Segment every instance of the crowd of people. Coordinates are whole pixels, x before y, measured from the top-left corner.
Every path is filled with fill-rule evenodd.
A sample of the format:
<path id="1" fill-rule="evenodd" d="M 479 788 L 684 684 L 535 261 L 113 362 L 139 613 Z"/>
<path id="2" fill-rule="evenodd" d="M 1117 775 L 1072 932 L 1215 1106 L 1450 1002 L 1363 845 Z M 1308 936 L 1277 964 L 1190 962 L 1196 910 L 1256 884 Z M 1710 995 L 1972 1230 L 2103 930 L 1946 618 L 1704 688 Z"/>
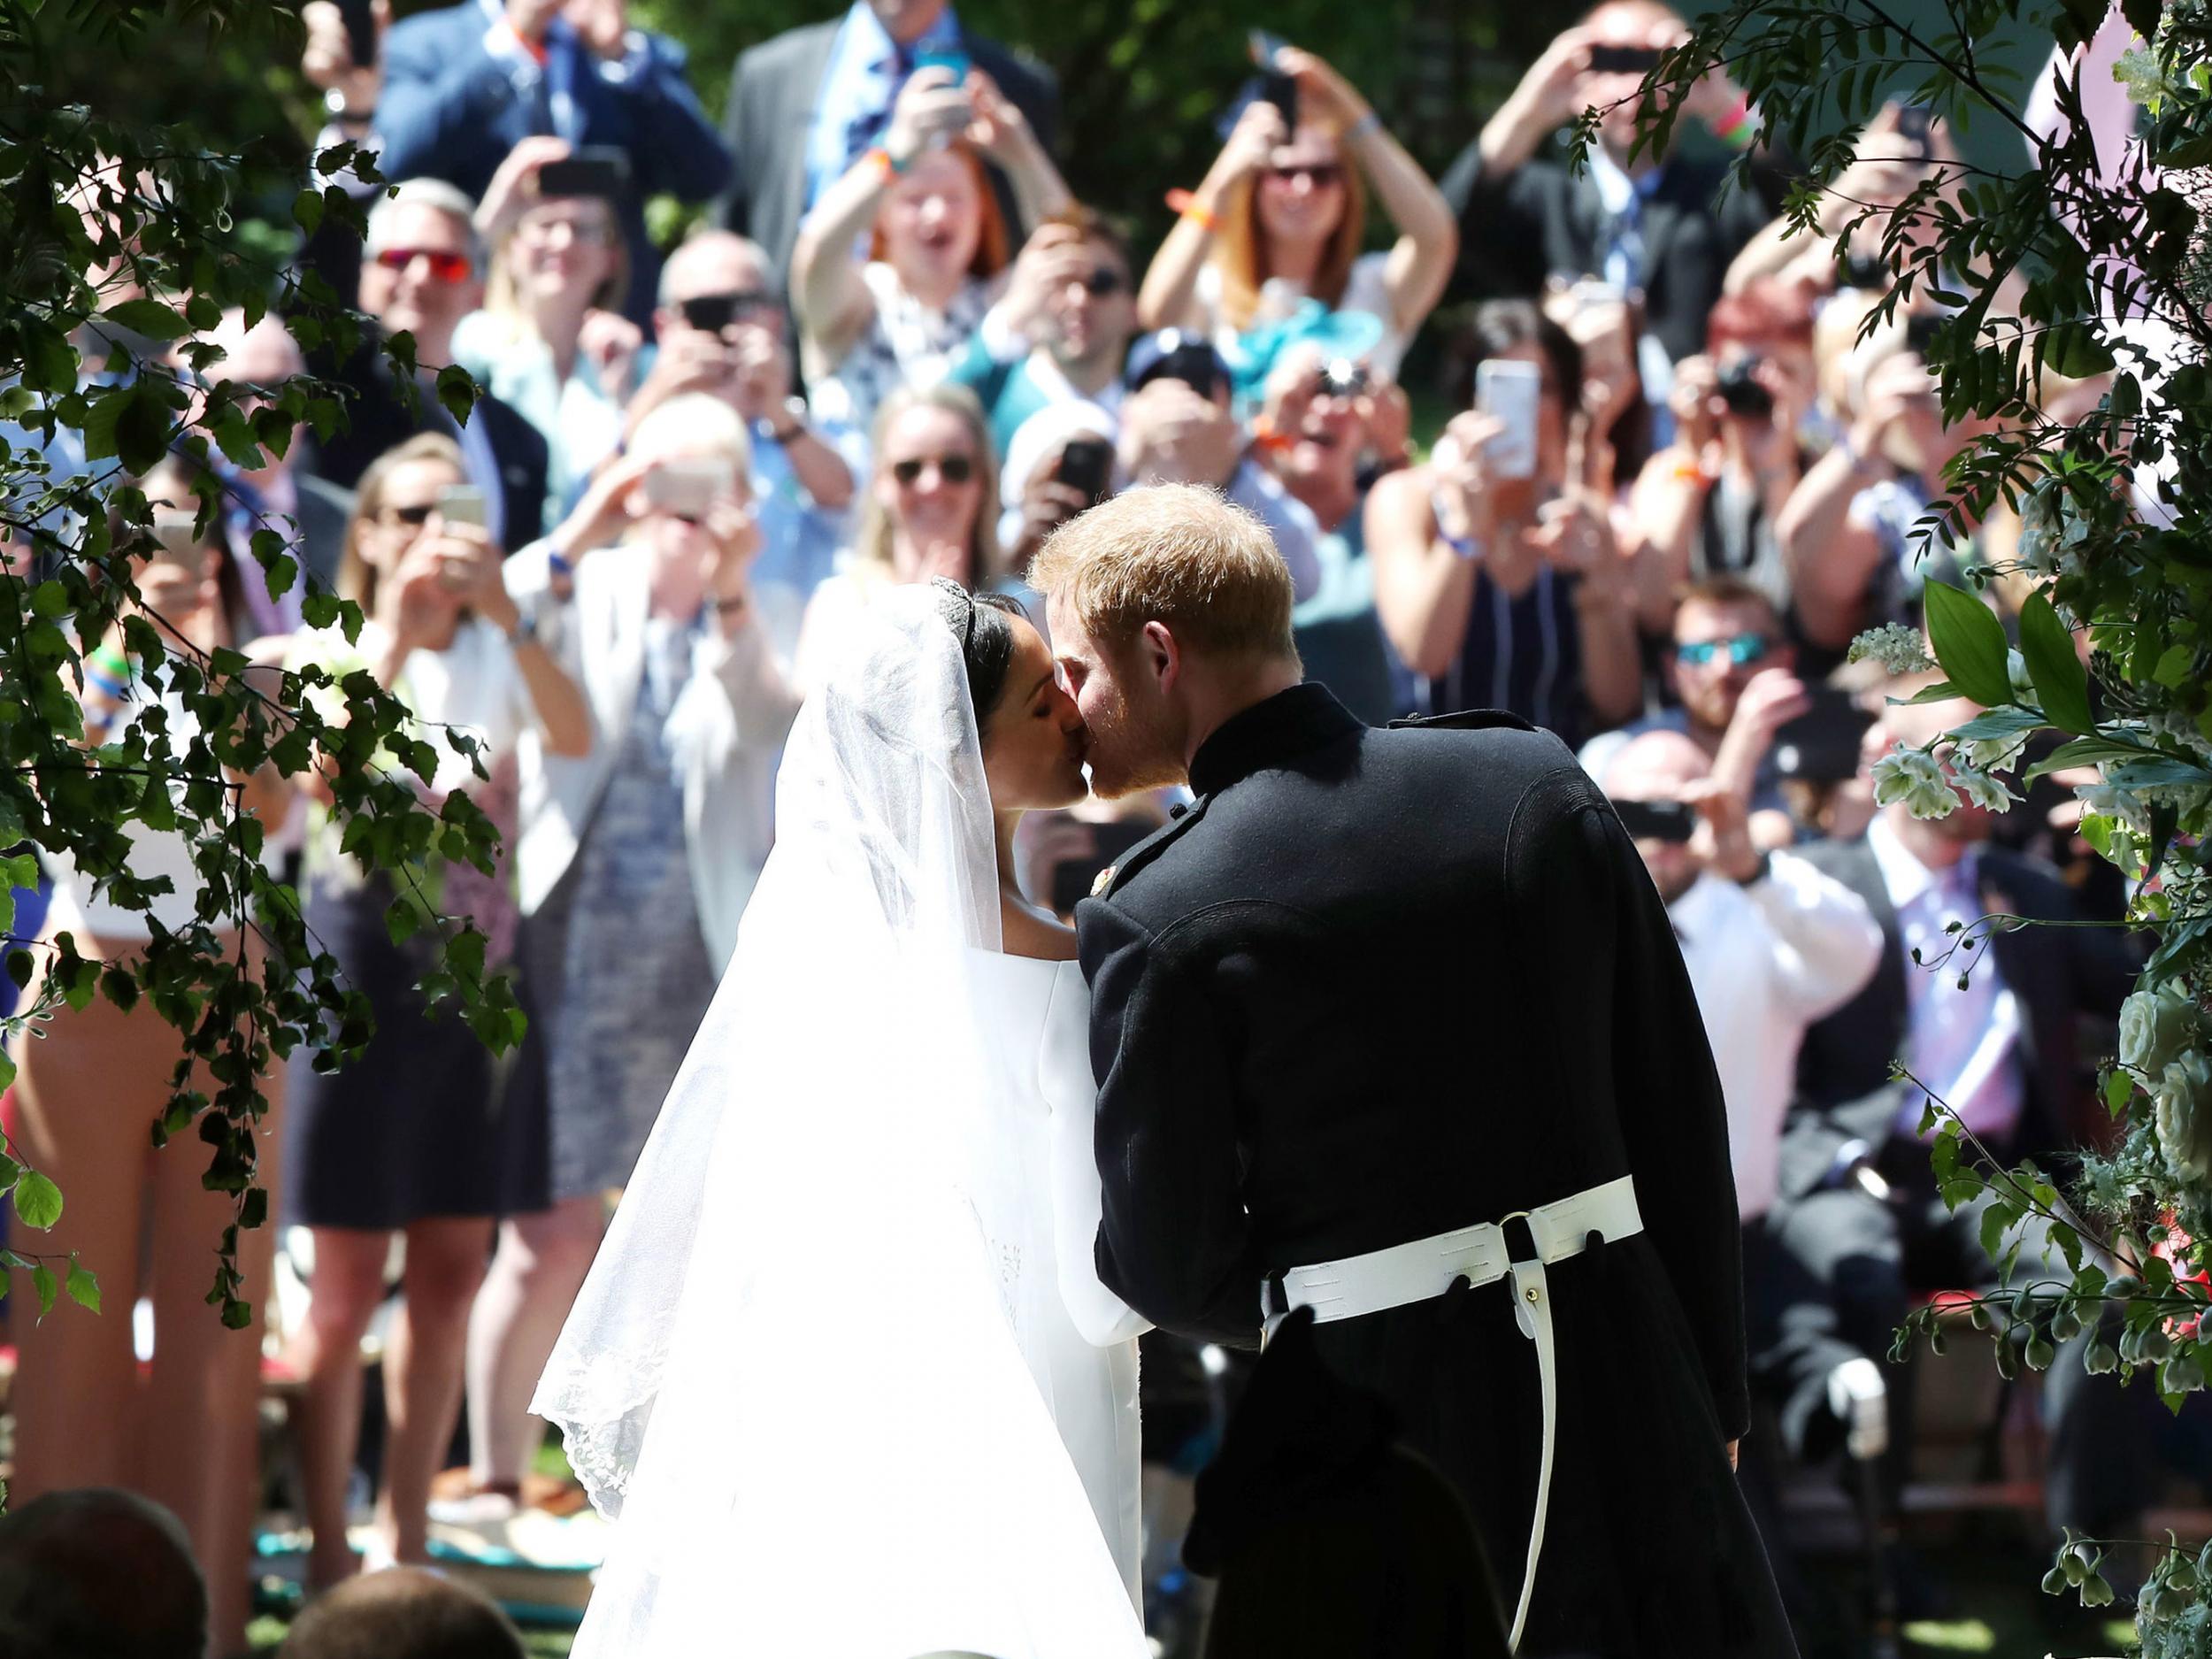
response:
<path id="1" fill-rule="evenodd" d="M 1910 533 L 1973 424 L 1945 423 L 1922 351 L 1928 310 L 1872 319 L 1879 272 L 1778 234 L 1778 194 L 1716 189 L 1755 119 L 1723 76 L 1701 82 L 1672 151 L 1634 150 L 1635 86 L 1683 27 L 1661 0 L 1607 0 L 1555 40 L 1438 184 L 1327 61 L 1289 47 L 1225 99 L 1224 139 L 1154 250 L 1073 196 L 1054 161 L 1056 83 L 1033 58 L 966 31 L 945 0 L 870 0 L 746 53 L 718 127 L 689 89 L 683 51 L 607 0 L 468 0 L 362 31 L 316 0 L 305 60 L 340 137 L 374 150 L 397 189 L 372 200 L 357 270 L 326 238 L 306 252 L 373 325 L 351 357 L 305 363 L 281 325 L 227 319 L 213 378 L 264 388 L 310 370 L 346 389 L 346 430 L 249 472 L 174 457 L 140 482 L 169 523 L 219 493 L 209 534 L 167 534 L 141 577 L 146 601 L 196 644 L 234 647 L 267 669 L 368 670 L 422 721 L 477 736 L 490 779 L 445 746 L 427 797 L 467 789 L 507 834 L 501 872 L 437 871 L 438 908 L 472 918 L 518 979 L 529 1035 L 507 1067 L 419 998 L 430 938 L 387 926 L 400 891 L 343 849 L 311 775 L 252 780 L 273 856 L 296 859 L 307 918 L 377 1017 L 364 1058 L 272 1077 L 263 1169 L 309 1299 L 278 1351 L 299 1382 L 299 1502 L 312 1542 L 300 1653 L 351 1653 L 329 1627 L 379 1616 L 355 1576 L 365 1333 L 380 1331 L 381 1440 L 366 1566 L 429 1564 L 432 1523 L 495 1523 L 539 1497 L 530 1394 L 717 981 L 771 842 L 777 757 L 822 654 L 886 587 L 946 579 L 1046 616 L 1025 573 L 1050 532 L 1112 494 L 1163 481 L 1213 486 L 1265 521 L 1294 576 L 1304 669 L 1365 721 L 1496 708 L 1559 733 L 1621 810 L 1677 929 L 1726 1090 L 1764 1435 L 1747 1468 L 1858 1461 L 1891 1510 L 1910 1471 L 1909 1368 L 1887 1362 L 1891 1333 L 1916 1298 L 1990 1282 L 1973 1216 L 1939 1203 L 1901 1056 L 1998 1156 L 2063 1160 L 2100 1133 L 2088 1085 L 2132 969 L 2116 931 L 2033 930 L 1997 937 L 1966 982 L 1915 967 L 1983 911 L 2115 919 L 2119 901 L 2074 836 L 2062 789 L 1926 824 L 1871 800 L 1871 760 L 1962 715 L 1843 657 L 1862 628 L 1919 622 L 1919 592 L 1944 566 Z M 168 1506 L 206 1578 L 202 1618 L 220 1651 L 243 1632 L 256 1495 L 254 1351 L 194 1304 L 222 1209 L 179 1152 L 120 1161 L 162 1098 L 167 1028 L 96 1002 L 22 1054 L 6 1132 L 69 1195 L 56 1240 L 108 1275 L 108 1316 L 15 1322 L 16 1495 L 126 1486 Z M 1063 913 L 1172 803 L 1158 795 L 1035 816 L 1018 852 L 1027 893 Z M 2103 1525 L 2144 1498 L 2090 1463 L 2089 1429 L 2124 1417 L 2065 1351 L 2047 1394 L 2053 1525 Z M 1893 105 L 1838 195 L 1895 204 L 1952 155 L 1940 123 Z M 357 602 L 369 622 L 351 643 L 262 591 L 247 542 L 277 526 L 313 583 Z M 146 921 L 58 866 L 46 926 L 114 956 L 144 945 Z M 88 643 L 87 729 L 143 713 L 121 636 Z M 126 1270 L 149 1235 L 156 1387 L 139 1387 Z M 1188 1467 L 1217 1426 L 1163 1409 L 1147 1455 Z M 141 829 L 138 875 L 171 872 L 181 915 L 196 879 L 176 838 Z M 666 195 L 702 211 L 672 247 L 648 236 L 645 202 Z M 1561 158 L 1560 131 L 1587 106 L 1605 111 L 1584 171 Z M 1974 528 L 1969 558 L 2002 557 L 2019 526 L 2001 510 Z M 454 364 L 482 388 L 465 423 L 429 388 Z M 118 1501 L 52 1528 L 161 1527 Z M 1147 1388 L 1202 1374 L 1162 1336 Z M 268 1235 L 247 1244 L 249 1299 L 270 1302 Z M 406 388 L 380 346 L 404 332 L 422 384 Z M 468 1466 L 445 1469 L 462 1419 Z"/>

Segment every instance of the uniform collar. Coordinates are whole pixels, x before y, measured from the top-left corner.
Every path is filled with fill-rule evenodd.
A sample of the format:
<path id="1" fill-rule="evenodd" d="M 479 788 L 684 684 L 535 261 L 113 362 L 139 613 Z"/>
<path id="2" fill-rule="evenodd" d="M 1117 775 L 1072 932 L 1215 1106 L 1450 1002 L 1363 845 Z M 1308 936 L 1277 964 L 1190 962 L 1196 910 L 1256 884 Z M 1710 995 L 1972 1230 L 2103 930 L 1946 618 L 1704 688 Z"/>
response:
<path id="1" fill-rule="evenodd" d="M 1211 796 L 1256 772 L 1281 764 L 1317 747 L 1364 729 L 1363 725 L 1319 682 L 1306 682 L 1279 693 L 1233 716 L 1207 738 L 1189 764 L 1190 787 L 1199 796 Z"/>

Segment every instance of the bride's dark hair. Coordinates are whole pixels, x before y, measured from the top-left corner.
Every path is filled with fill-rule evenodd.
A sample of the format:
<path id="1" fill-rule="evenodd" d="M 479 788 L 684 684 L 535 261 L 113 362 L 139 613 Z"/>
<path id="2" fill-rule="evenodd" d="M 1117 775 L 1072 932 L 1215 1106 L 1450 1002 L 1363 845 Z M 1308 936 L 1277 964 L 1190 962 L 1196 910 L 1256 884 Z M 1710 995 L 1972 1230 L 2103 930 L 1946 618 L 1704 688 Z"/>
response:
<path id="1" fill-rule="evenodd" d="M 987 593 L 976 595 L 949 579 L 938 577 L 932 583 L 941 615 L 960 646 L 972 703 L 980 739 L 1003 692 L 1016 643 L 1010 618 L 1026 617 L 1018 603 L 1003 595 Z"/>

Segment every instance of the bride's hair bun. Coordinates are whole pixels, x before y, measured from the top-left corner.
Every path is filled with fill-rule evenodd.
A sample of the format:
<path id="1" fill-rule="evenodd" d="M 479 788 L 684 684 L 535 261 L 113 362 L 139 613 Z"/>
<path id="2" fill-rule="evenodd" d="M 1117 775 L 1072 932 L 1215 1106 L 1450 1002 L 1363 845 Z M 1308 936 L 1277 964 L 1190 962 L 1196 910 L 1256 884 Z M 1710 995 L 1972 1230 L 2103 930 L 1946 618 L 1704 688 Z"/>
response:
<path id="1" fill-rule="evenodd" d="M 974 595 L 949 578 L 937 577 L 931 583 L 941 617 L 961 649 L 969 692 L 980 737 L 1004 689 L 1016 641 L 1010 618 L 1026 616 L 1017 601 L 998 593 Z"/>

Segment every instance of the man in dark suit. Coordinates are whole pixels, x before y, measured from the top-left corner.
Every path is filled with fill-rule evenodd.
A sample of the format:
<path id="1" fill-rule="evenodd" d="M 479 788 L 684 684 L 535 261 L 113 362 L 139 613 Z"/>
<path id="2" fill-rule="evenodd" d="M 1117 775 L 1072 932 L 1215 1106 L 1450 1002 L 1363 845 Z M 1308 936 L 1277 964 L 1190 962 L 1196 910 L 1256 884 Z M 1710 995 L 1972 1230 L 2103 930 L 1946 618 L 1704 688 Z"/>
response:
<path id="1" fill-rule="evenodd" d="M 629 178 L 616 204 L 632 258 L 633 279 L 625 312 L 642 326 L 651 315 L 659 262 L 642 220 L 645 199 L 665 193 L 686 202 L 707 202 L 725 187 L 731 158 L 687 82 L 685 53 L 672 40 L 628 27 L 626 0 L 463 0 L 460 4 L 406 19 L 391 28 L 384 42 L 383 87 L 374 121 L 383 172 L 393 179 L 436 176 L 481 201 L 499 165 L 522 137 L 557 135 L 576 148 L 613 148 L 627 156 Z"/>
<path id="2" fill-rule="evenodd" d="M 729 185 L 715 209 L 718 224 L 751 238 L 769 253 L 779 285 L 785 283 L 800 222 L 824 189 L 883 136 L 897 91 L 921 62 L 970 63 L 987 75 L 1020 111 L 1048 151 L 1053 147 L 1057 111 L 1057 83 L 1044 66 L 963 29 L 949 0 L 857 0 L 843 16 L 788 31 L 744 52 L 734 65 L 724 132 L 736 162 Z M 996 180 L 1010 224 L 1021 222 L 1002 179 Z"/>
<path id="3" fill-rule="evenodd" d="M 1884 933 L 1884 955 L 1873 978 L 1855 998 L 1808 1029 L 1799 1054 L 1797 1095 L 1784 1134 L 1775 1243 L 1814 1289 L 1787 1317 L 1802 1331 L 1832 1323 L 1841 1340 L 1881 1360 L 1915 1294 L 1993 1288 L 1999 1275 L 1979 1239 L 1980 1202 L 1951 1211 L 1939 1198 L 1919 1121 L 1931 1092 L 1955 1111 L 2001 1168 L 2026 1156 L 2054 1171 L 2085 1141 L 2101 1110 L 2085 1082 L 2082 1025 L 2100 1031 L 2088 1056 L 2106 1047 L 2134 970 L 2117 930 L 2061 926 L 2000 932 L 1968 949 L 1947 927 L 2002 914 L 2064 924 L 2077 919 L 2071 893 L 2050 865 L 1991 842 L 1992 814 L 1962 802 L 1944 818 L 1916 819 L 1902 801 L 1885 808 L 1862 840 L 1809 845 L 1801 856 L 1861 895 Z M 1969 703 L 1892 706 L 1884 719 L 1891 737 L 1917 748 L 1978 712 Z M 2051 1400 L 2079 1402 L 2079 1353 L 2062 1348 Z M 2044 1246 L 2032 1226 L 2019 1274 L 2032 1278 Z M 1901 1059 L 1920 1085 L 1891 1081 L 1891 1064 Z M 1893 1395 L 1911 1374 L 1891 1372 Z M 2055 1425 L 2055 1445 L 2074 1441 Z"/>
<path id="4" fill-rule="evenodd" d="M 368 219 L 360 303 L 380 331 L 343 365 L 317 370 L 348 391 L 346 428 L 320 445 L 310 472 L 348 490 L 378 456 L 420 431 L 442 431 L 459 442 L 471 481 L 485 492 L 492 535 L 511 553 L 544 534 L 549 456 L 546 439 L 521 415 L 488 394 L 480 394 L 467 424 L 457 423 L 440 401 L 434 387 L 435 370 L 450 363 L 454 327 L 481 302 L 483 249 L 472 227 L 472 202 L 439 180 L 415 180 L 377 204 Z M 411 334 L 420 372 L 411 408 L 382 351 L 382 337 L 402 332 Z"/>
<path id="5" fill-rule="evenodd" d="M 1684 37 L 1680 19 L 1658 0 L 1610 0 L 1555 39 L 1447 174 L 1440 188 L 1461 217 L 1460 274 L 1481 296 L 1536 296 L 1548 278 L 1596 277 L 1642 296 L 1646 332 L 1672 361 L 1703 350 L 1707 321 L 1733 255 L 1775 215 L 1770 203 L 1735 188 L 1720 196 L 1726 164 L 1647 152 L 1630 160 L 1636 135 L 1637 87 L 1663 47 Z M 1721 77 L 1712 75 L 1693 91 L 1685 112 L 1732 140 L 1747 130 L 1742 96 Z M 1586 170 L 1577 176 L 1561 157 L 1538 153 L 1557 130 L 1592 106 L 1604 111 Z"/>
<path id="6" fill-rule="evenodd" d="M 1790 1655 L 1794 1647 L 1728 1455 L 1747 1417 L 1737 1219 L 1722 1094 L 1666 912 L 1617 818 L 1558 740 L 1497 714 L 1371 730 L 1302 672 L 1290 633 L 1292 580 L 1260 522 L 1202 488 L 1131 490 L 1056 531 L 1031 571 L 1048 599 L 1055 649 L 1088 725 L 1093 784 L 1102 795 L 1187 780 L 1196 802 L 1110 871 L 1076 918 L 1092 1010 L 1103 1207 L 1096 1263 L 1104 1283 L 1167 1330 L 1250 1347 L 1267 1310 L 1314 1307 L 1316 1348 L 1338 1375 L 1380 1393 L 1474 1513 L 1505 1593 L 1523 1592 L 1514 1627 L 1521 1654 Z"/>

